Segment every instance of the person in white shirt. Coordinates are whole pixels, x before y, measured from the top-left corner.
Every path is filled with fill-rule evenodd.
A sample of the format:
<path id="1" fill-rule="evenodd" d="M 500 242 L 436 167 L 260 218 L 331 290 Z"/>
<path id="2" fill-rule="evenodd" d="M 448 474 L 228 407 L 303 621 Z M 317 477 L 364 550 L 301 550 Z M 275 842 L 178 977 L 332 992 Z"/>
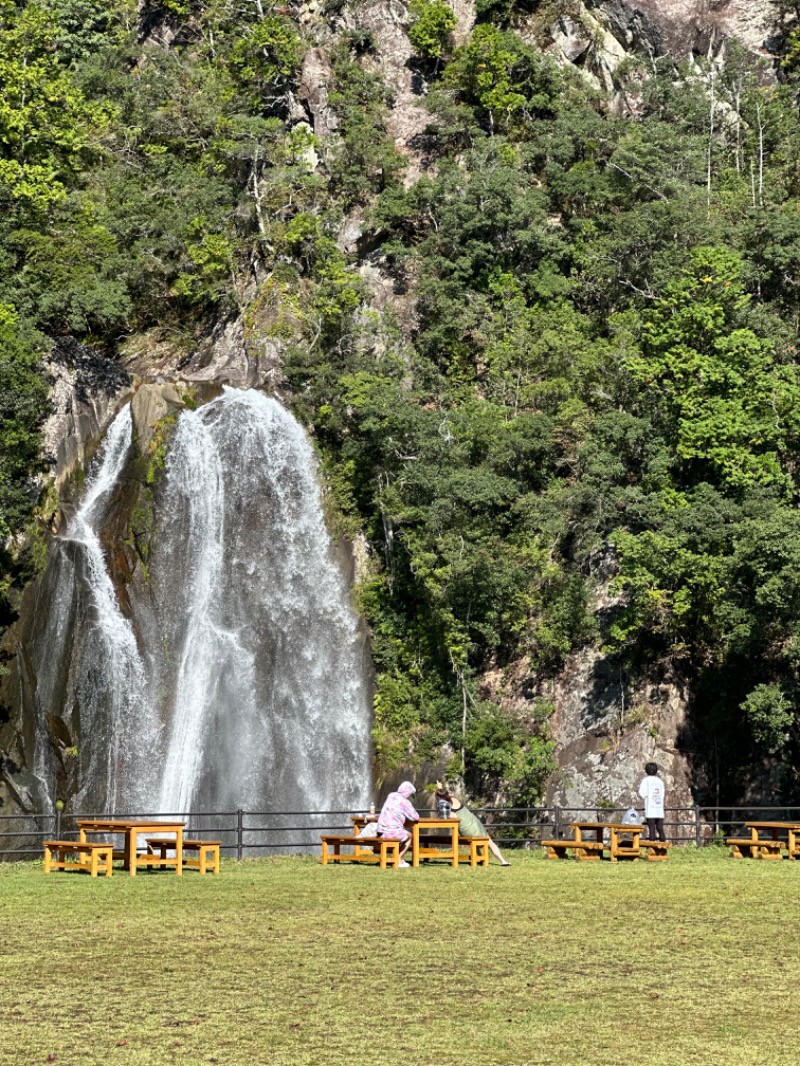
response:
<path id="1" fill-rule="evenodd" d="M 664 829 L 664 810 L 665 788 L 664 783 L 658 776 L 658 766 L 651 762 L 645 765 L 645 776 L 640 785 L 638 794 L 645 802 L 645 818 L 648 828 L 648 839 L 653 840 L 666 841 Z"/>

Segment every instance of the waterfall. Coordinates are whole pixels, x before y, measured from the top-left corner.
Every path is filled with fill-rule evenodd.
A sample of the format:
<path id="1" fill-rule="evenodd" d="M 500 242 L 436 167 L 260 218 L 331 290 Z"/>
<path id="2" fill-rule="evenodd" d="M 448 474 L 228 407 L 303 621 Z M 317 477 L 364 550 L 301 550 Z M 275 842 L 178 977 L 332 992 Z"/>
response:
<path id="1" fill-rule="evenodd" d="M 53 587 L 40 653 L 40 704 L 79 722 L 78 748 L 92 754 L 81 766 L 82 792 L 111 809 L 160 811 L 315 810 L 361 806 L 369 800 L 369 667 L 362 633 L 350 603 L 348 582 L 325 524 L 315 454 L 303 430 L 279 402 L 257 392 L 225 389 L 221 396 L 195 411 L 182 411 L 167 451 L 165 475 L 154 496 L 154 532 L 148 564 L 127 587 L 131 618 L 122 613 L 98 534 L 114 487 L 124 471 L 131 443 L 131 418 L 127 407 L 111 425 L 96 474 L 51 566 Z M 42 686 L 42 651 L 47 641 L 60 663 Z M 76 590 L 82 588 L 93 609 L 81 612 Z"/>
<path id="2" fill-rule="evenodd" d="M 33 650 L 39 664 L 37 692 L 39 707 L 72 722 L 81 737 L 78 746 L 80 790 L 75 800 L 78 807 L 90 796 L 101 795 L 109 808 L 138 799 L 135 786 L 122 787 L 127 752 L 132 749 L 132 730 L 144 707 L 146 682 L 144 667 L 132 626 L 121 610 L 98 533 L 110 497 L 125 466 L 133 437 L 130 409 L 126 406 L 112 423 L 88 481 L 84 500 L 62 536 L 55 541 L 56 591 L 47 614 L 47 623 Z M 40 722 L 37 766 L 41 774 L 46 730 Z M 140 750 L 153 742 L 146 733 L 137 739 Z M 64 663 L 56 651 L 67 647 L 71 661 Z M 80 632 L 74 631 L 78 617 L 87 619 Z"/>
<path id="3" fill-rule="evenodd" d="M 159 804 L 162 810 L 253 808 L 311 810 L 367 800 L 369 711 L 362 648 L 346 585 L 325 526 L 314 453 L 301 427 L 277 401 L 254 391 L 225 390 L 223 396 L 194 412 L 182 413 L 168 456 L 164 507 L 153 565 L 154 582 L 168 593 L 173 616 L 161 630 L 169 635 L 160 685 L 173 691 L 173 704 Z"/>
<path id="4" fill-rule="evenodd" d="M 160 789 L 159 809 L 181 811 L 191 808 L 203 762 L 209 757 L 207 719 L 216 694 L 216 682 L 226 674 L 242 679 L 242 720 L 252 722 L 254 690 L 252 657 L 232 633 L 226 631 L 215 606 L 225 585 L 224 522 L 224 500 L 221 458 L 202 416 L 187 411 L 179 422 L 168 466 L 167 499 L 169 509 L 164 527 L 160 556 L 162 568 L 179 564 L 182 582 L 173 588 L 174 600 L 179 606 L 173 640 L 177 662 L 174 712 Z"/>

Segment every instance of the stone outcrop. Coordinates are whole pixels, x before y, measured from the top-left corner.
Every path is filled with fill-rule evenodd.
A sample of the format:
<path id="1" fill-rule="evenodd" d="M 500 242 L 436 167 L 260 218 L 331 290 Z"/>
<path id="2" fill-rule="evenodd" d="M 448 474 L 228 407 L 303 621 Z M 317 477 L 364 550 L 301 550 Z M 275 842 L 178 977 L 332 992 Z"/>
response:
<path id="1" fill-rule="evenodd" d="M 753 53 L 769 57 L 776 26 L 776 7 L 770 0 L 594 0 L 594 6 L 605 14 L 610 23 L 624 25 L 631 20 L 631 14 L 641 16 L 656 30 L 666 52 L 677 59 L 713 54 L 724 46 L 725 41 L 735 39 Z"/>
<path id="2" fill-rule="evenodd" d="M 766 77 L 774 61 L 773 50 L 779 29 L 774 4 L 769 0 L 577 0 L 557 16 L 545 22 L 538 13 L 530 16 L 520 30 L 528 41 L 541 44 L 560 64 L 575 66 L 597 88 L 607 93 L 619 104 L 627 106 L 627 102 L 617 98 L 618 86 L 617 70 L 628 57 L 638 55 L 653 63 L 661 57 L 669 57 L 676 62 L 700 58 L 715 59 L 723 54 L 729 42 L 735 40 L 754 55 L 767 61 Z"/>
<path id="3" fill-rule="evenodd" d="M 329 105 L 329 88 L 333 81 L 334 73 L 324 49 L 320 48 L 312 48 L 304 56 L 298 92 L 298 98 L 305 106 L 310 115 L 315 136 L 322 139 L 327 137 L 338 128 L 338 120 Z"/>
<path id="4" fill-rule="evenodd" d="M 44 454 L 52 466 L 56 487 L 59 491 L 75 467 L 85 462 L 121 404 L 132 392 L 131 375 L 120 365 L 103 357 L 70 337 L 63 337 L 54 347 L 45 365 L 51 381 L 51 412 L 43 428 Z"/>
<path id="5" fill-rule="evenodd" d="M 172 380 L 187 385 L 244 388 L 273 387 L 277 382 L 280 365 L 280 347 L 268 339 L 255 341 L 246 336 L 245 325 L 239 316 L 214 323 L 188 350 L 158 334 L 143 335 L 132 340 L 123 348 L 123 364 L 128 371 L 144 381 Z"/>
<path id="6" fill-rule="evenodd" d="M 667 787 L 669 806 L 686 807 L 694 803 L 688 754 L 686 750 L 688 727 L 687 696 L 679 680 L 667 672 L 650 671 L 647 675 L 631 678 L 619 663 L 604 656 L 595 648 L 586 648 L 572 655 L 554 685 L 555 711 L 550 725 L 560 769 L 552 776 L 547 792 L 547 804 L 588 812 L 639 805 L 637 791 L 646 761 L 656 762 Z"/>
<path id="7" fill-rule="evenodd" d="M 379 0 L 363 7 L 358 14 L 359 23 L 371 33 L 376 45 L 375 54 L 369 58 L 369 67 L 382 75 L 394 95 L 387 126 L 396 148 L 406 156 L 407 162 L 403 180 L 407 187 L 414 183 L 424 171 L 425 167 L 417 143 L 430 123 L 432 118 L 422 101 L 427 88 L 423 79 L 414 68 L 414 51 L 407 35 L 409 20 L 407 6 L 397 0 Z"/>
<path id="8" fill-rule="evenodd" d="M 131 402 L 131 412 L 134 429 L 134 441 L 140 454 L 145 454 L 153 438 L 156 425 L 165 418 L 176 413 L 186 405 L 175 386 L 169 383 L 157 384 L 142 384 L 137 390 Z"/>
<path id="9" fill-rule="evenodd" d="M 656 762 L 668 789 L 668 804 L 673 807 L 691 807 L 696 801 L 693 776 L 693 757 L 688 696 L 680 680 L 668 671 L 652 667 L 632 675 L 619 662 L 602 654 L 596 646 L 587 646 L 573 653 L 555 678 L 541 681 L 526 658 L 503 670 L 491 670 L 481 679 L 480 697 L 498 704 L 524 727 L 538 731 L 547 706 L 554 708 L 546 726 L 554 745 L 553 755 L 558 767 L 549 780 L 543 803 L 566 809 L 571 817 L 603 817 L 612 810 L 638 805 L 637 792 L 646 762 Z M 508 800 L 501 794 L 495 798 L 500 805 Z"/>

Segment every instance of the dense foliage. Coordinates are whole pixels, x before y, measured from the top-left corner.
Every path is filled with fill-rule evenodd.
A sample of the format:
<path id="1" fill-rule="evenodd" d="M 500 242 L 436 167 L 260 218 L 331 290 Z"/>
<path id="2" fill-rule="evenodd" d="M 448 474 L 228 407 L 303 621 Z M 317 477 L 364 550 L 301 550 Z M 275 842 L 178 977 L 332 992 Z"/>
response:
<path id="1" fill-rule="evenodd" d="M 727 753 L 716 782 L 724 790 L 756 749 L 792 764 L 800 743 L 800 520 L 798 514 L 800 255 L 800 121 L 794 72 L 798 10 L 786 7 L 783 81 L 771 83 L 755 59 L 731 45 L 722 63 L 678 68 L 669 60 L 628 60 L 617 72 L 624 115 L 576 74 L 561 71 L 514 32 L 514 5 L 486 5 L 471 36 L 456 47 L 451 8 L 437 0 L 412 0 L 408 31 L 429 86 L 426 174 L 402 185 L 404 161 L 387 129 L 390 96 L 357 3 L 332 38 L 341 4 L 327 10 L 331 134 L 318 139 L 296 113 L 300 64 L 313 40 L 287 8 L 228 0 L 165 0 L 138 13 L 132 0 L 2 0 L 0 7 L 0 297 L 5 344 L 0 376 L 14 413 L 2 461 L 2 535 L 19 530 L 31 505 L 27 478 L 37 465 L 32 435 L 42 412 L 41 383 L 33 371 L 41 334 L 72 333 L 114 355 L 125 336 L 155 327 L 188 337 L 207 318 L 243 312 L 249 337 L 280 340 L 295 407 L 315 433 L 345 530 L 365 533 L 373 565 L 358 594 L 375 636 L 377 753 L 384 772 L 412 758 L 435 758 L 446 741 L 475 792 L 532 802 L 549 767 L 547 683 L 582 643 L 599 641 L 632 672 L 665 663 L 693 692 L 699 735 Z M 355 257 L 368 253 L 392 279 L 405 320 L 370 309 Z M 347 218 L 360 220 L 359 252 L 348 256 L 337 239 Z M 612 572 L 611 609 L 592 610 L 601 574 Z M 508 678 L 528 677 L 525 702 L 504 699 Z"/>

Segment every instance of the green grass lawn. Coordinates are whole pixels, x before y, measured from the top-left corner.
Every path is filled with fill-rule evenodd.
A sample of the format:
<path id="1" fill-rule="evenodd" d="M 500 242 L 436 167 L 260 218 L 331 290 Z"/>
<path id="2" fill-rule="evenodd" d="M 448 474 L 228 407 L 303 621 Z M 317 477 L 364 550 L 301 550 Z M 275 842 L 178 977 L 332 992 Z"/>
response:
<path id="1" fill-rule="evenodd" d="M 0 1064 L 220 1064 L 461 1066 L 505 1064 L 763 1066 L 800 1063 L 793 1027 L 800 979 L 797 925 L 800 863 L 736 860 L 713 849 L 676 851 L 668 863 L 598 864 L 547 861 L 539 854 L 512 855 L 512 868 L 389 870 L 349 865 L 323 868 L 311 858 L 224 862 L 220 877 L 150 871 L 132 879 L 118 870 L 110 880 L 77 874 L 44 874 L 39 863 L 0 866 Z"/>

